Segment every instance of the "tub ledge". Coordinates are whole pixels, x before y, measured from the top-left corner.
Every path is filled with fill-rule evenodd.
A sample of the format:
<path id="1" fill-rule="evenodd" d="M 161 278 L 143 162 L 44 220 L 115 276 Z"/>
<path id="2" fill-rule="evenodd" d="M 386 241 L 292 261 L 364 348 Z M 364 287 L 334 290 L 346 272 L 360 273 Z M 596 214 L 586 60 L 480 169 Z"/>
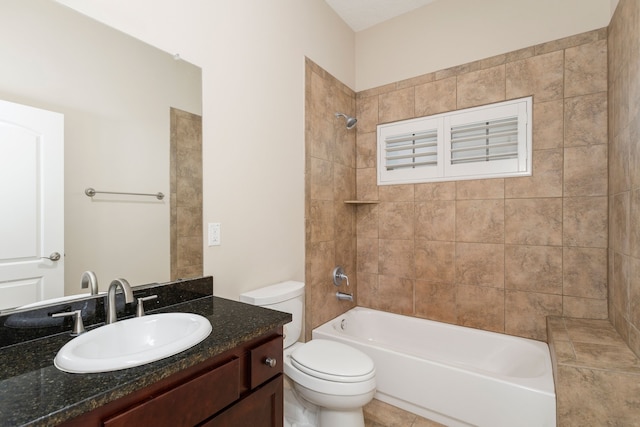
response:
<path id="1" fill-rule="evenodd" d="M 635 425 L 640 418 L 640 360 L 633 352 L 608 320 L 555 317 L 547 317 L 548 342 L 550 347 L 557 400 L 557 426 L 580 425 Z M 624 395 L 624 399 L 616 398 Z"/>

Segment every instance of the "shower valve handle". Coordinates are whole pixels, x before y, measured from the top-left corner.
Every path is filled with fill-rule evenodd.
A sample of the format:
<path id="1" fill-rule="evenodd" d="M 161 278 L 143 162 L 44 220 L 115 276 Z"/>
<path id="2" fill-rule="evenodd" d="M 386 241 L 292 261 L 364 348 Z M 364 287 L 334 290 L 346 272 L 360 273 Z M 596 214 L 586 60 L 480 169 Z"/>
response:
<path id="1" fill-rule="evenodd" d="M 335 286 L 340 286 L 345 279 L 346 281 L 347 286 L 349 286 L 349 281 L 348 277 L 344 272 L 344 271 L 343 267 L 339 266 L 337 266 L 333 271 L 332 275 L 333 279 L 333 282 Z"/>

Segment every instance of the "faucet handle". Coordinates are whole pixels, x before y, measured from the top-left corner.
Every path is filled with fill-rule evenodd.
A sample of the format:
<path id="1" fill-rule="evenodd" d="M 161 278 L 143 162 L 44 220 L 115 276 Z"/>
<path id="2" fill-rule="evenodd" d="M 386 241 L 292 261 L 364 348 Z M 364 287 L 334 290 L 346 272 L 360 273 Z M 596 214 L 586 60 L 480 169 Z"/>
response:
<path id="1" fill-rule="evenodd" d="M 150 296 L 137 298 L 136 317 L 140 317 L 144 316 L 145 312 L 144 311 L 144 301 L 148 301 L 150 300 L 157 299 L 158 295 L 152 295 Z"/>
<path id="2" fill-rule="evenodd" d="M 85 329 L 83 324 L 82 315 L 82 310 L 74 310 L 76 311 L 56 313 L 51 314 L 51 317 L 64 317 L 75 316 L 73 327 L 71 335 L 76 336 L 81 334 L 85 332 Z"/>
<path id="3" fill-rule="evenodd" d="M 335 267 L 332 273 L 333 282 L 335 286 L 340 286 L 345 279 L 346 281 L 347 286 L 349 286 L 349 281 L 348 277 L 344 272 L 344 268 L 340 266 L 336 266 L 338 267 Z"/>

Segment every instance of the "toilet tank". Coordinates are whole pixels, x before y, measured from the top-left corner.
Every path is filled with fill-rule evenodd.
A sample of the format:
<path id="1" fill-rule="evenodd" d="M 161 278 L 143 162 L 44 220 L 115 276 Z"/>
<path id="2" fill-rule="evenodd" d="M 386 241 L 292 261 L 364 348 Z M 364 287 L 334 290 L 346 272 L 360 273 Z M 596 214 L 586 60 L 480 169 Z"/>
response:
<path id="1" fill-rule="evenodd" d="M 292 321 L 284 326 L 284 349 L 296 343 L 301 335 L 304 318 L 304 283 L 295 281 L 286 281 L 253 290 L 240 295 L 239 300 L 246 303 L 289 313 L 292 315 Z"/>

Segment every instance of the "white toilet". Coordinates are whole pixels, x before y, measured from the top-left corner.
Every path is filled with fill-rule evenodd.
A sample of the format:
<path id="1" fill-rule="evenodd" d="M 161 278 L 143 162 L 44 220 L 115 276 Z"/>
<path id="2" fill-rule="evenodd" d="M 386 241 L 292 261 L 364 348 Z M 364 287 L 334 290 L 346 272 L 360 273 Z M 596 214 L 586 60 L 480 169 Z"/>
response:
<path id="1" fill-rule="evenodd" d="M 337 342 L 318 339 L 303 343 L 297 342 L 301 335 L 304 311 L 304 282 L 287 281 L 240 294 L 240 301 L 281 311 L 291 313 L 293 320 L 284 326 L 284 372 L 293 384 L 293 391 L 285 389 L 285 426 L 352 427 L 364 427 L 362 407 L 372 400 L 376 389 L 375 368 L 373 362 L 367 355 L 356 349 Z"/>

